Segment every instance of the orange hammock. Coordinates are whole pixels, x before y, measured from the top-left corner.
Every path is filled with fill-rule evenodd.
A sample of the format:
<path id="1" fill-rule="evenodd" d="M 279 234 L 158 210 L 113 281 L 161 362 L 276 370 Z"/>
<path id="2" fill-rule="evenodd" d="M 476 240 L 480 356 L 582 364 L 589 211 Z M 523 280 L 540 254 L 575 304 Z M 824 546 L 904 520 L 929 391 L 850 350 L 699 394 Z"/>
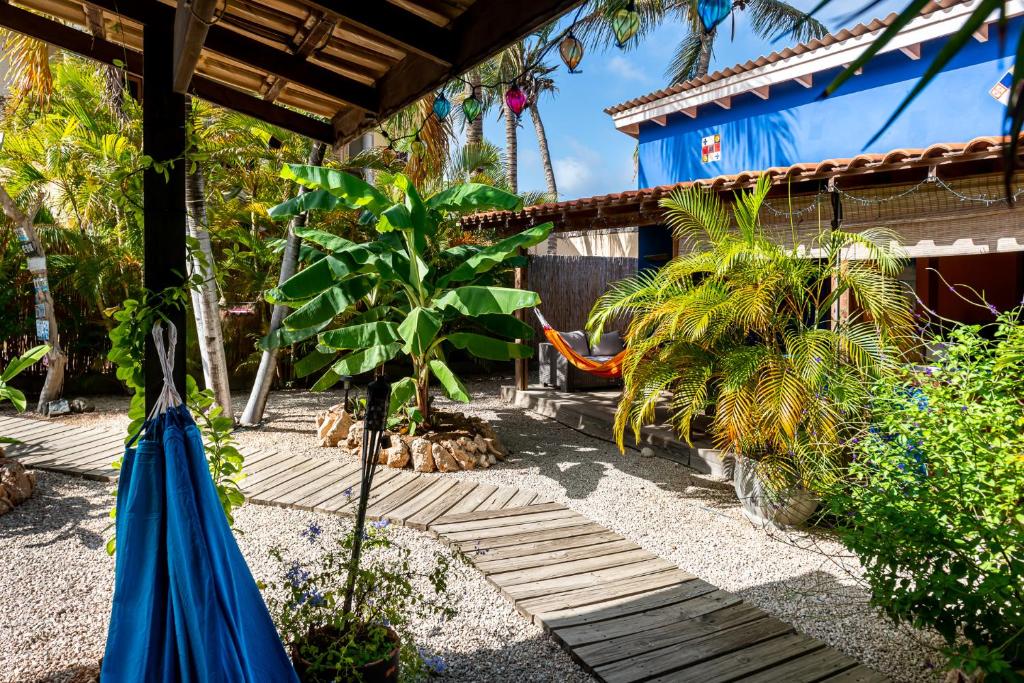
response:
<path id="1" fill-rule="evenodd" d="M 583 371 L 598 377 L 609 378 L 617 378 L 622 376 L 622 365 L 626 350 L 620 352 L 608 360 L 599 361 L 579 355 L 565 342 L 560 333 L 552 328 L 537 308 L 533 310 L 542 326 L 545 337 L 559 353 L 565 357 L 573 366 Z"/>

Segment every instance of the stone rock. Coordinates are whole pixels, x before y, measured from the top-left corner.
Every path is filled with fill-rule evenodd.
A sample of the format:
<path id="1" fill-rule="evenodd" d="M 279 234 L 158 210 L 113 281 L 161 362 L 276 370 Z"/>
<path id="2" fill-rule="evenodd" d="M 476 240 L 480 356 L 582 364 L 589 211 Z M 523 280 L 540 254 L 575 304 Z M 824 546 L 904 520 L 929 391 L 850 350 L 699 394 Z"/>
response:
<path id="1" fill-rule="evenodd" d="M 470 470 L 475 468 L 476 464 L 476 458 L 475 454 L 466 450 L 457 442 L 449 442 L 449 446 L 453 457 L 463 469 Z"/>
<path id="2" fill-rule="evenodd" d="M 457 444 L 459 448 L 467 453 L 472 454 L 478 450 L 474 440 L 465 436 L 462 436 L 457 439 Z"/>
<path id="3" fill-rule="evenodd" d="M 392 468 L 403 468 L 409 463 L 410 457 L 409 447 L 404 441 L 396 437 L 392 437 L 391 441 L 392 445 L 388 448 L 382 450 L 381 455 L 382 462 Z"/>
<path id="4" fill-rule="evenodd" d="M 488 458 L 489 457 L 487 453 L 478 453 L 476 456 L 476 466 L 484 468 L 489 468 L 491 464 Z"/>
<path id="5" fill-rule="evenodd" d="M 413 469 L 418 472 L 433 472 L 435 469 L 435 463 L 432 451 L 432 445 L 430 441 L 422 438 L 415 438 L 410 445 L 411 457 L 413 464 Z"/>
<path id="6" fill-rule="evenodd" d="M 483 440 L 487 447 L 488 452 L 496 456 L 497 460 L 503 461 L 507 456 L 507 451 L 498 439 L 486 437 Z"/>
<path id="7" fill-rule="evenodd" d="M 323 415 L 324 419 L 319 425 L 318 430 L 318 435 L 320 439 L 320 445 L 323 447 L 336 447 L 350 436 L 350 429 L 353 423 L 351 414 L 347 412 L 336 412 L 329 410 Z"/>
<path id="8" fill-rule="evenodd" d="M 493 465 L 497 463 L 497 457 L 492 453 L 488 453 L 487 456 L 489 465 Z"/>
<path id="9" fill-rule="evenodd" d="M 95 406 L 90 402 L 83 398 L 74 398 L 69 403 L 69 407 L 73 413 L 89 413 L 94 412 Z"/>
<path id="10" fill-rule="evenodd" d="M 363 420 L 352 422 L 348 430 L 347 437 L 345 441 L 345 447 L 351 450 L 354 449 L 358 450 L 361 446 L 363 433 Z"/>
<path id="11" fill-rule="evenodd" d="M 445 445 L 441 443 L 433 443 L 432 452 L 435 464 L 438 470 L 442 472 L 454 472 L 460 470 L 460 464 L 453 455 L 451 450 Z"/>
<path id="12" fill-rule="evenodd" d="M 46 406 L 46 414 L 50 417 L 55 417 L 68 414 L 72 412 L 69 402 L 65 399 L 58 399 L 60 400 L 50 401 Z"/>
<path id="13" fill-rule="evenodd" d="M 3 450 L 0 448 L 0 515 L 4 514 L 31 497 L 36 484 L 35 472 L 28 472 L 20 462 L 3 457 Z"/>
<path id="14" fill-rule="evenodd" d="M 478 453 L 486 454 L 489 450 L 489 445 L 483 436 L 477 434 L 473 441 L 476 449 Z"/>
<path id="15" fill-rule="evenodd" d="M 650 446 L 646 446 L 641 449 L 640 453 L 641 457 L 649 458 L 655 456 L 655 452 Z"/>

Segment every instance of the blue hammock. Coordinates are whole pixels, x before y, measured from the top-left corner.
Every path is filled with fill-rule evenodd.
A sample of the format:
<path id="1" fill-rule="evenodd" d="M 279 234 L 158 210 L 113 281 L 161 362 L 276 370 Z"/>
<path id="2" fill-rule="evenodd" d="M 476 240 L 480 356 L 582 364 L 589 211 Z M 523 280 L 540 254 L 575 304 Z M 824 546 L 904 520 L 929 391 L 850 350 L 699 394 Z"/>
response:
<path id="1" fill-rule="evenodd" d="M 153 332 L 166 383 L 137 447 L 126 450 L 119 478 L 116 523 L 117 541 L 115 589 L 101 678 L 104 683 L 175 682 L 286 682 L 298 680 L 255 583 L 229 527 L 209 471 L 201 436 L 193 419 L 175 391 L 170 377 L 176 334 L 172 325 L 166 352 L 158 323 Z"/>

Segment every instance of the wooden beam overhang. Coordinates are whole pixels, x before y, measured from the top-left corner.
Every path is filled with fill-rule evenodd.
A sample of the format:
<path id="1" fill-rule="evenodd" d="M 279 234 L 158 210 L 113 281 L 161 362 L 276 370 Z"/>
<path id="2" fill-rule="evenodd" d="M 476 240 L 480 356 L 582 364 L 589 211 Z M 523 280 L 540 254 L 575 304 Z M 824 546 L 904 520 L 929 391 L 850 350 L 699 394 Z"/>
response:
<path id="1" fill-rule="evenodd" d="M 173 86 L 175 92 L 184 94 L 187 90 L 200 57 L 206 37 L 217 7 L 218 0 L 186 0 L 175 9 L 174 28 L 173 59 L 174 63 Z"/>
<path id="2" fill-rule="evenodd" d="M 142 78 L 144 68 L 143 55 L 136 51 L 30 12 L 5 4 L 0 13 L 0 25 L 10 30 L 41 40 L 102 63 L 123 67 L 129 74 Z M 335 137 L 330 124 L 252 96 L 202 76 L 194 76 L 189 91 L 194 95 L 218 105 L 265 121 L 282 128 L 313 139 L 331 144 Z"/>
<path id="3" fill-rule="evenodd" d="M 452 66 L 453 46 L 453 36 L 450 30 L 439 26 L 393 4 L 384 1 L 322 0 L 312 0 L 309 4 L 323 11 L 353 24 L 374 35 L 394 42 L 411 53 L 447 68 Z"/>

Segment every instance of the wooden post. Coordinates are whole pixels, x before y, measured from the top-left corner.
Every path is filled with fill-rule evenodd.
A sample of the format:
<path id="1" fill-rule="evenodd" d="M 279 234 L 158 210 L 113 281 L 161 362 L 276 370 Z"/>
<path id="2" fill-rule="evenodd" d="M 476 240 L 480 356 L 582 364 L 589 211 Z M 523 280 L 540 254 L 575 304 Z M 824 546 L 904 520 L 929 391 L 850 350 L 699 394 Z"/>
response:
<path id="1" fill-rule="evenodd" d="M 515 359 L 515 386 L 517 390 L 525 391 L 528 387 L 529 379 L 529 368 L 528 359 Z M 528 289 L 528 266 L 516 267 L 514 273 L 514 286 L 519 289 Z M 516 312 L 516 317 L 522 321 L 527 322 L 527 309 L 521 309 Z M 522 257 L 529 259 L 528 253 L 524 249 L 520 248 L 519 252 Z M 517 339 L 517 343 L 524 343 L 526 340 Z"/>
<path id="2" fill-rule="evenodd" d="M 179 287 L 184 284 L 186 275 L 186 252 L 185 161 L 183 157 L 186 146 L 185 117 L 185 97 L 174 92 L 173 25 L 155 22 L 144 25 L 143 146 L 143 153 L 159 164 L 166 164 L 167 176 L 151 167 L 145 170 L 143 178 L 144 196 L 144 288 L 155 298 L 168 287 Z M 186 320 L 184 307 L 164 307 L 163 312 L 178 330 L 178 341 L 174 355 L 174 382 L 180 394 L 185 397 L 185 362 Z M 162 372 L 151 337 L 147 333 L 145 355 L 146 411 L 150 411 L 163 385 Z M 160 299 L 154 298 L 151 303 L 156 304 Z"/>

